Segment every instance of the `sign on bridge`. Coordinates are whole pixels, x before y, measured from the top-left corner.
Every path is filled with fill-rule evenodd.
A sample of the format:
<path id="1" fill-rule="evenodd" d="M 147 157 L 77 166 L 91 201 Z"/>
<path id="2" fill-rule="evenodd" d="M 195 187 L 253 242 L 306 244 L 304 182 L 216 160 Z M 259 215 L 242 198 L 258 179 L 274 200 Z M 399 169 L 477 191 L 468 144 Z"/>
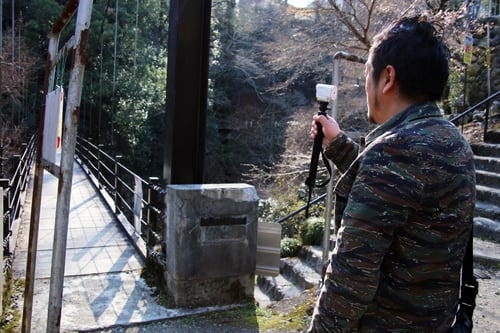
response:
<path id="1" fill-rule="evenodd" d="M 45 120 L 44 124 L 43 143 L 42 151 L 44 160 L 52 164 L 58 164 L 56 160 L 57 159 L 57 155 L 61 150 L 61 143 L 62 121 L 63 109 L 64 91 L 62 87 L 57 87 L 56 89 L 47 94 L 46 101 Z"/>

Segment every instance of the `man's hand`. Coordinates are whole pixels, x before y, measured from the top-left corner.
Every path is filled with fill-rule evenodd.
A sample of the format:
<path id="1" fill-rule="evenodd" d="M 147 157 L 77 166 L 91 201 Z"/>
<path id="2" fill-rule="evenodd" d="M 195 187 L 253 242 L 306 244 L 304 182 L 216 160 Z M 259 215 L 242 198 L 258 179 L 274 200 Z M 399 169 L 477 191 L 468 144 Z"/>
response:
<path id="1" fill-rule="evenodd" d="M 314 115 L 312 124 L 311 133 L 311 137 L 314 139 L 318 133 L 318 127 L 316 123 L 319 122 L 322 126 L 322 130 L 324 135 L 322 143 L 323 146 L 326 146 L 336 138 L 341 132 L 340 128 L 338 124 L 335 119 L 327 115 Z"/>

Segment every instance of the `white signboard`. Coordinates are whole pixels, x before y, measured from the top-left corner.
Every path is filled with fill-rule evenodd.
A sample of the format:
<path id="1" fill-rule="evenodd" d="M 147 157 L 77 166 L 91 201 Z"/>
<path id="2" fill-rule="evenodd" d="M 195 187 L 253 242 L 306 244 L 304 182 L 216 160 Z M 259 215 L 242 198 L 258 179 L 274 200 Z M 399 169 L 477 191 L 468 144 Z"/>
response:
<path id="1" fill-rule="evenodd" d="M 43 159 L 56 165 L 56 155 L 60 152 L 61 148 L 62 139 L 61 135 L 62 131 L 62 124 L 63 106 L 64 92 L 62 87 L 58 87 L 54 90 L 47 94 L 46 101 L 45 116 L 43 138 L 42 155 Z"/>

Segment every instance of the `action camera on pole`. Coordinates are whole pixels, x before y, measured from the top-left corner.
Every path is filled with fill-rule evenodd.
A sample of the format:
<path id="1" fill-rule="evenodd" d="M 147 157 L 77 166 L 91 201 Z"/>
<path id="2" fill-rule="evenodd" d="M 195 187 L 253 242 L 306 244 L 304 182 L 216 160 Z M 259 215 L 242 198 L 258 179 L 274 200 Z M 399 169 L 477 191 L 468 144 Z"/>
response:
<path id="1" fill-rule="evenodd" d="M 314 140 L 310 166 L 309 174 L 305 182 L 309 189 L 309 195 L 306 210 L 306 219 L 309 215 L 308 210 L 313 187 L 321 187 L 327 184 L 329 180 L 319 185 L 316 185 L 316 178 L 319 156 L 320 152 L 322 152 L 322 141 L 324 136 L 321 125 L 318 121 L 316 124 L 318 132 Z M 318 115 L 327 115 L 326 111 L 329 103 L 337 98 L 337 87 L 332 85 L 322 84 L 316 84 L 316 98 L 319 103 Z M 329 164 L 323 155 L 323 159 L 328 170 L 331 173 Z"/>
<path id="2" fill-rule="evenodd" d="M 317 84 L 316 87 L 316 97 L 317 101 L 322 102 L 326 102 L 327 104 L 332 101 L 336 99 L 337 95 L 337 87 L 333 85 L 321 84 Z"/>

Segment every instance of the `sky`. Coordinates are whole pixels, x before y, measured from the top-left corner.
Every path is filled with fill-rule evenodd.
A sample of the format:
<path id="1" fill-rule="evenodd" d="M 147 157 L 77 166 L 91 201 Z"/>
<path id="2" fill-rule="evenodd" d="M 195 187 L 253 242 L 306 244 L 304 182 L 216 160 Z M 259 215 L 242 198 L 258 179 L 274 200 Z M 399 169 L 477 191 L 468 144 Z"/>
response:
<path id="1" fill-rule="evenodd" d="M 314 1 L 312 0 L 288 0 L 288 4 L 299 8 L 306 7 L 311 3 Z"/>

